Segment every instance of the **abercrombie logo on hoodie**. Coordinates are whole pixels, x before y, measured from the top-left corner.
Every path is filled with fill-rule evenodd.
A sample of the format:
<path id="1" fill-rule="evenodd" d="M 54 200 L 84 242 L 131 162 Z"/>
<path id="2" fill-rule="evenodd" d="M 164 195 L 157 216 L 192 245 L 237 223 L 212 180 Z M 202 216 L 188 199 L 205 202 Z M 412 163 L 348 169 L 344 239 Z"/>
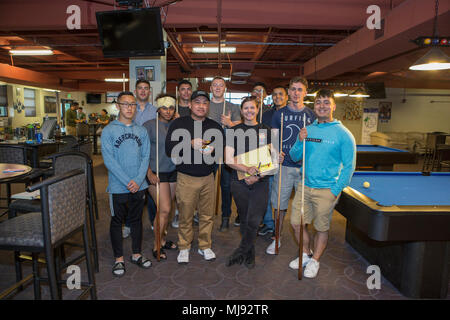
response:
<path id="1" fill-rule="evenodd" d="M 119 148 L 122 143 L 126 140 L 127 140 L 131 139 L 136 141 L 139 147 L 143 146 L 142 145 L 141 139 L 133 133 L 124 133 L 126 134 L 122 134 L 115 142 L 114 147 Z"/>

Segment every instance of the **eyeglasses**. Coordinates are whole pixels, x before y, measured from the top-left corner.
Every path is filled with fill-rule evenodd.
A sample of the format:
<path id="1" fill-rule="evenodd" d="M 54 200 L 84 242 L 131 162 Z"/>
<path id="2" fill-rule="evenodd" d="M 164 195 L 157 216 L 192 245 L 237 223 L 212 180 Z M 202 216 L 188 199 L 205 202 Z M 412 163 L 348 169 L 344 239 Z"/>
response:
<path id="1" fill-rule="evenodd" d="M 132 104 L 126 103 L 121 103 L 119 102 L 118 104 L 123 107 L 128 108 L 130 107 L 133 108 L 137 107 L 137 104 L 135 103 L 130 103 Z"/>

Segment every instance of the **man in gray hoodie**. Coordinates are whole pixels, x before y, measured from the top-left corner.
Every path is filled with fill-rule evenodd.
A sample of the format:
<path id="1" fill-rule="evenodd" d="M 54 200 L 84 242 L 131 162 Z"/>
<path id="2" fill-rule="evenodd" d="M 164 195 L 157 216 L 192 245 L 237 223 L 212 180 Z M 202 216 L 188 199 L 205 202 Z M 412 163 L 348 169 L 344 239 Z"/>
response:
<path id="1" fill-rule="evenodd" d="M 137 105 L 134 95 L 130 92 L 121 92 L 118 97 L 116 106 L 119 110 L 119 118 L 104 128 L 101 137 L 102 152 L 104 163 L 108 170 L 108 184 L 107 191 L 110 197 L 111 218 L 110 233 L 115 262 L 112 270 L 113 276 L 122 277 L 125 273 L 125 267 L 123 255 L 122 224 L 127 215 L 130 223 L 132 243 L 132 255 L 129 261 L 147 270 L 151 265 L 151 261 L 141 255 L 142 235 L 142 215 L 145 199 L 145 191 L 148 185 L 145 179 L 148 167 L 150 151 L 150 145 L 148 135 L 145 128 L 136 124 L 133 120 Z"/>

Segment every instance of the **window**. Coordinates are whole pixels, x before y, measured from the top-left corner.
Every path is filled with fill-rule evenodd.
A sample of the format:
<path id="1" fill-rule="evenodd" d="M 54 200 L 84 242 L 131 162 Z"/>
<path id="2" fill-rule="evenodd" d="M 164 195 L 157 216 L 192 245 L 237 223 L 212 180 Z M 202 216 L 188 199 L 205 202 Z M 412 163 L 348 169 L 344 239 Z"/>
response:
<path id="1" fill-rule="evenodd" d="M 243 97 L 251 96 L 250 95 L 249 93 L 240 93 L 226 92 L 225 95 L 225 99 L 230 102 L 232 103 L 240 106 Z"/>
<path id="2" fill-rule="evenodd" d="M 36 94 L 34 89 L 32 89 L 24 88 L 24 101 L 25 117 L 35 117 L 36 115 Z"/>
<path id="3" fill-rule="evenodd" d="M 0 85 L 0 117 L 6 117 L 8 116 L 8 112 L 7 105 L 8 107 L 7 98 L 7 87 L 6 85 L 2 85 L 1 87 Z"/>
<path id="4" fill-rule="evenodd" d="M 48 96 L 44 96 L 44 112 L 45 114 L 52 113 L 56 113 L 56 105 L 57 105 L 56 101 L 56 97 Z"/>

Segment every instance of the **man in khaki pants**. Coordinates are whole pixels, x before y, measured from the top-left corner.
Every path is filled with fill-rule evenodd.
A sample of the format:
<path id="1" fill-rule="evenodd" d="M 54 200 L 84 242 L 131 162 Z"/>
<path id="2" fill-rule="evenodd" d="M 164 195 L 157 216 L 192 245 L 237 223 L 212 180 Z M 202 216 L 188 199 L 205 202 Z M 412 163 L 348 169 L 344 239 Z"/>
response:
<path id="1" fill-rule="evenodd" d="M 166 153 L 176 163 L 177 175 L 176 201 L 179 212 L 178 245 L 180 250 L 177 260 L 179 264 L 187 264 L 189 260 L 189 253 L 194 234 L 193 223 L 194 211 L 198 207 L 199 222 L 198 251 L 207 261 L 215 260 L 216 256 L 212 249 L 211 235 L 213 226 L 215 191 L 214 175 L 215 163 L 212 156 L 218 156 L 215 151 L 216 143 L 218 152 L 223 153 L 223 132 L 221 127 L 217 122 L 206 117 L 209 110 L 209 95 L 203 91 L 195 91 L 191 97 L 191 115 L 173 120 L 166 137 Z"/>

